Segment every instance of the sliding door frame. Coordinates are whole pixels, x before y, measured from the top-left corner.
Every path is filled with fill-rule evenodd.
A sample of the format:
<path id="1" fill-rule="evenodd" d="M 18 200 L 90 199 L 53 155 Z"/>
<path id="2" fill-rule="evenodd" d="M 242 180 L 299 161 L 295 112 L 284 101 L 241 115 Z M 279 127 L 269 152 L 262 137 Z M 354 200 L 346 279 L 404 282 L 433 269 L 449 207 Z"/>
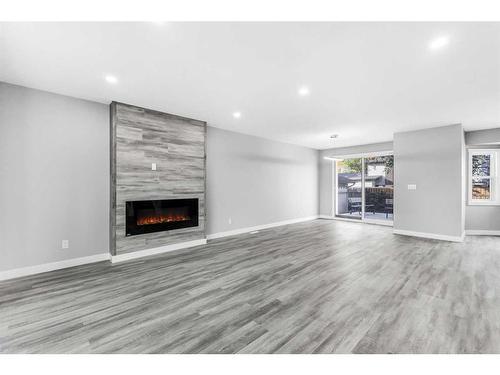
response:
<path id="1" fill-rule="evenodd" d="M 389 226 L 393 226 L 394 215 L 392 220 L 365 219 L 365 158 L 380 156 L 394 155 L 394 151 L 382 151 L 363 153 L 353 154 L 335 155 L 327 158 L 333 159 L 332 164 L 332 176 L 333 180 L 332 186 L 334 187 L 333 192 L 333 219 L 354 222 L 361 222 L 365 223 Z M 349 159 L 352 158 L 361 158 L 362 163 L 361 180 L 361 184 L 362 188 L 361 191 L 362 205 L 361 220 L 341 217 L 338 216 L 338 193 L 337 160 L 334 159 Z"/>

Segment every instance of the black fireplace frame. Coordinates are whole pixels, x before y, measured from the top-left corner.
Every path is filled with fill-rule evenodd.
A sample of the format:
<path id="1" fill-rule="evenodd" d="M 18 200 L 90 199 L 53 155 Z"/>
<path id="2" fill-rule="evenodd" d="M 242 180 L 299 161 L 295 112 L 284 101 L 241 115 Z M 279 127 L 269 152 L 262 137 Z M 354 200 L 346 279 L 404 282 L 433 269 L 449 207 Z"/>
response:
<path id="1" fill-rule="evenodd" d="M 197 227 L 199 224 L 199 202 L 198 198 L 190 198 L 186 199 L 172 199 L 150 200 L 126 201 L 126 210 L 125 214 L 126 220 L 126 237 L 150 233 L 160 232 L 173 230 L 192 227 Z M 141 209 L 156 210 L 174 208 L 179 208 L 182 207 L 187 207 L 190 219 L 183 221 L 177 221 L 154 224 L 140 225 L 137 224 L 137 217 Z"/>

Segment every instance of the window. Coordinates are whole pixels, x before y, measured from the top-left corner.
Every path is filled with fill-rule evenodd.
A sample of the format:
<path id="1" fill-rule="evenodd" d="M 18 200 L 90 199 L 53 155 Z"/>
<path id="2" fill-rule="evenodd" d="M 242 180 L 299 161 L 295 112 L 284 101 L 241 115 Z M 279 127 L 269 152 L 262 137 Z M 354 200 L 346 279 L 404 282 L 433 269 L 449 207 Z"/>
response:
<path id="1" fill-rule="evenodd" d="M 500 189 L 497 171 L 497 161 L 500 150 L 470 149 L 469 152 L 469 205 L 500 205 Z"/>

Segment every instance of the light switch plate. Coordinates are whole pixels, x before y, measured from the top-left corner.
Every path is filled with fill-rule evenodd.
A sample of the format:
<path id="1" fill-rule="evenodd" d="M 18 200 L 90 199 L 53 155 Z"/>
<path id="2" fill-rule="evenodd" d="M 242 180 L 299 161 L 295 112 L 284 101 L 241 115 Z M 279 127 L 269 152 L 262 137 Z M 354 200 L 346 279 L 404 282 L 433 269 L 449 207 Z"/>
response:
<path id="1" fill-rule="evenodd" d="M 157 169 L 157 164 L 156 163 L 152 163 L 151 165 L 151 169 L 152 171 L 156 171 Z"/>
<path id="2" fill-rule="evenodd" d="M 61 245 L 62 249 L 68 249 L 69 247 L 69 240 L 62 240 L 62 244 Z"/>
<path id="3" fill-rule="evenodd" d="M 415 184 L 408 184 L 408 190 L 415 190 L 417 189 L 417 185 Z"/>

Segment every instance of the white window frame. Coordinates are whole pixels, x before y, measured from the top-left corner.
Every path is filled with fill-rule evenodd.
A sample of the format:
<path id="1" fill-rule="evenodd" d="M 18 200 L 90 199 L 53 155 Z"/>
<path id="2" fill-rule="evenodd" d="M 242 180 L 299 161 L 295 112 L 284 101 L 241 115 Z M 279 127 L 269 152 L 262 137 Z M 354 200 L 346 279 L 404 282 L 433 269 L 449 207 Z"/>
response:
<path id="1" fill-rule="evenodd" d="M 500 191 L 498 171 L 498 161 L 500 153 L 500 149 L 469 149 L 468 166 L 468 205 L 500 205 Z M 472 161 L 474 155 L 491 155 L 490 176 L 472 176 Z M 472 185 L 473 178 L 486 178 L 490 180 L 490 199 L 473 199 L 472 194 Z"/>

